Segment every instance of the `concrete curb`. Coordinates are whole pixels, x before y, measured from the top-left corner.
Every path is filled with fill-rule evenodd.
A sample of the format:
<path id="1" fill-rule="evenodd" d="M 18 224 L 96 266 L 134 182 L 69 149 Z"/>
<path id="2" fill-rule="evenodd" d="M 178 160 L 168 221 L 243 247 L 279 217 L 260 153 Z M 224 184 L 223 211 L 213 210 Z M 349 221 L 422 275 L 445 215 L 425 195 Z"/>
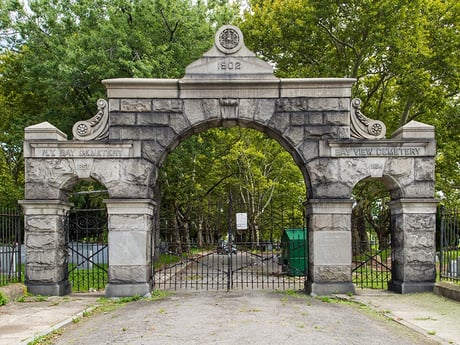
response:
<path id="1" fill-rule="evenodd" d="M 443 282 L 439 282 L 435 284 L 435 286 L 433 292 L 444 297 L 460 302 L 460 285 L 454 284 L 455 283 Z"/>
<path id="2" fill-rule="evenodd" d="M 91 312 L 97 308 L 97 306 L 92 306 L 88 308 L 87 308 L 80 312 L 56 324 L 44 331 L 29 337 L 25 339 L 21 340 L 20 344 L 22 344 L 26 345 L 36 340 L 37 338 L 42 337 L 48 335 L 61 328 L 62 328 L 78 319 L 82 318 L 84 315 Z"/>

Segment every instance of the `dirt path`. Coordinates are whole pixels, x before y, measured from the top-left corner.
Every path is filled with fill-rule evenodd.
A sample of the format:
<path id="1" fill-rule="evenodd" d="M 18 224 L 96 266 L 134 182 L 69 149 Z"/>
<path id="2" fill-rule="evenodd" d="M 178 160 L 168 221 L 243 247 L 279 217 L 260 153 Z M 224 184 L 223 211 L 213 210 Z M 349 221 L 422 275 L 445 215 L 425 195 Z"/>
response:
<path id="1" fill-rule="evenodd" d="M 144 300 L 132 302 L 121 308 L 110 312 L 96 314 L 68 326 L 54 344 L 171 344 L 262 344 L 266 345 L 299 344 L 331 345 L 336 344 L 383 344 L 387 345 L 436 344 L 433 340 L 385 318 L 365 307 L 359 307 L 355 304 L 337 303 L 305 296 L 292 296 L 285 293 L 259 291 L 223 292 L 179 292 L 159 301 L 150 301 Z"/>

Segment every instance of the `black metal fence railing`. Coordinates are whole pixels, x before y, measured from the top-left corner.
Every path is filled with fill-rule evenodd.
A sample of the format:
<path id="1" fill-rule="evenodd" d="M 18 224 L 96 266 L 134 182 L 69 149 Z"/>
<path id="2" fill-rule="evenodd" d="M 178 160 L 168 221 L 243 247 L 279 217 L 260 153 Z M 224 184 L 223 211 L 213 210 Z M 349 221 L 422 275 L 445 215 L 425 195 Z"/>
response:
<path id="1" fill-rule="evenodd" d="M 20 209 L 16 208 L 2 208 L 0 211 L 0 286 L 5 285 L 10 283 L 21 282 L 23 274 L 23 260 L 22 255 L 24 255 L 22 247 L 24 236 L 23 215 Z"/>
<path id="2" fill-rule="evenodd" d="M 376 240 L 357 243 L 353 242 L 352 275 L 352 280 L 355 285 L 360 288 L 383 289 L 388 289 L 388 283 L 391 279 L 391 247 L 390 242 L 380 243 Z"/>
<path id="3" fill-rule="evenodd" d="M 108 281 L 108 266 L 109 262 L 108 253 L 108 239 L 107 216 L 106 209 L 73 209 L 68 212 L 66 227 L 66 238 L 68 254 L 68 279 L 72 286 L 72 292 L 79 292 L 96 291 L 105 288 Z"/>
<path id="4" fill-rule="evenodd" d="M 460 283 L 460 229 L 458 219 L 458 210 L 447 210 L 442 206 L 438 215 L 440 228 L 438 233 L 439 239 L 438 267 L 439 277 L 440 280 L 456 282 Z"/>

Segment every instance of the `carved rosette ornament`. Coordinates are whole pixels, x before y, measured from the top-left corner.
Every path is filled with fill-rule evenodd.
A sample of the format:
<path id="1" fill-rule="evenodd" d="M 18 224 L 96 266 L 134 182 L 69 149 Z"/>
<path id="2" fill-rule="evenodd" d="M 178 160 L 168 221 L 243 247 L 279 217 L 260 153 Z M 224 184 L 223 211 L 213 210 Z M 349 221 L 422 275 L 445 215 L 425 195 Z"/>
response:
<path id="1" fill-rule="evenodd" d="M 370 119 L 363 115 L 360 109 L 361 101 L 359 98 L 356 98 L 351 101 L 351 121 L 350 125 L 351 137 L 358 139 L 381 139 L 385 137 L 386 131 L 386 127 L 384 123 L 380 121 Z"/>
<path id="2" fill-rule="evenodd" d="M 83 121 L 79 121 L 74 124 L 72 132 L 74 137 L 74 139 L 83 141 L 98 140 L 103 140 L 108 138 L 108 105 L 107 101 L 103 99 L 99 99 L 97 102 L 98 110 L 97 114 L 92 117 L 91 119 Z"/>
<path id="3" fill-rule="evenodd" d="M 227 54 L 232 54 L 237 52 L 243 45 L 243 37 L 242 33 L 238 27 L 230 25 L 225 25 L 220 28 L 217 32 L 215 36 L 215 42 L 216 46 L 222 53 Z"/>

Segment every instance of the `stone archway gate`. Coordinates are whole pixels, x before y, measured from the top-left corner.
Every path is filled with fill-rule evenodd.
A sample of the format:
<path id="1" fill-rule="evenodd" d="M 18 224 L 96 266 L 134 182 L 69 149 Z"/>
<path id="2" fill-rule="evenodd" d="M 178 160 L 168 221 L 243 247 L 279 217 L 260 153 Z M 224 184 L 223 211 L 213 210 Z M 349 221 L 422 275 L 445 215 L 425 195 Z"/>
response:
<path id="1" fill-rule="evenodd" d="M 145 295 L 152 289 L 151 251 L 155 193 L 158 170 L 166 155 L 182 141 L 193 134 L 216 126 L 238 126 L 254 128 L 277 140 L 293 157 L 304 175 L 308 193 L 306 210 L 309 233 L 309 267 L 306 291 L 320 295 L 355 291 L 351 279 L 351 213 L 353 202 L 350 198 L 353 186 L 364 178 L 380 178 L 392 195 L 392 274 L 391 289 L 402 293 L 431 290 L 435 280 L 435 235 L 434 162 L 435 150 L 434 127 L 412 121 L 396 131 L 389 139 L 385 139 L 385 127 L 382 122 L 369 119 L 360 112 L 360 99 L 351 99 L 351 88 L 355 80 L 336 78 L 306 79 L 280 79 L 275 77 L 271 66 L 258 58 L 244 46 L 242 31 L 233 26 L 224 26 L 217 31 L 214 46 L 199 59 L 187 67 L 183 79 L 112 79 L 103 81 L 107 88 L 107 99 L 98 101 L 99 111 L 91 120 L 76 123 L 73 130 L 74 140 L 69 140 L 60 130 L 45 122 L 25 129 L 25 200 L 21 201 L 25 214 L 27 259 L 26 270 L 26 284 L 30 292 L 47 295 L 69 294 L 64 228 L 65 216 L 71 205 L 67 202 L 68 191 L 81 179 L 95 179 L 107 187 L 110 197 L 106 202 L 109 225 L 109 282 L 106 289 L 106 296 Z"/>

